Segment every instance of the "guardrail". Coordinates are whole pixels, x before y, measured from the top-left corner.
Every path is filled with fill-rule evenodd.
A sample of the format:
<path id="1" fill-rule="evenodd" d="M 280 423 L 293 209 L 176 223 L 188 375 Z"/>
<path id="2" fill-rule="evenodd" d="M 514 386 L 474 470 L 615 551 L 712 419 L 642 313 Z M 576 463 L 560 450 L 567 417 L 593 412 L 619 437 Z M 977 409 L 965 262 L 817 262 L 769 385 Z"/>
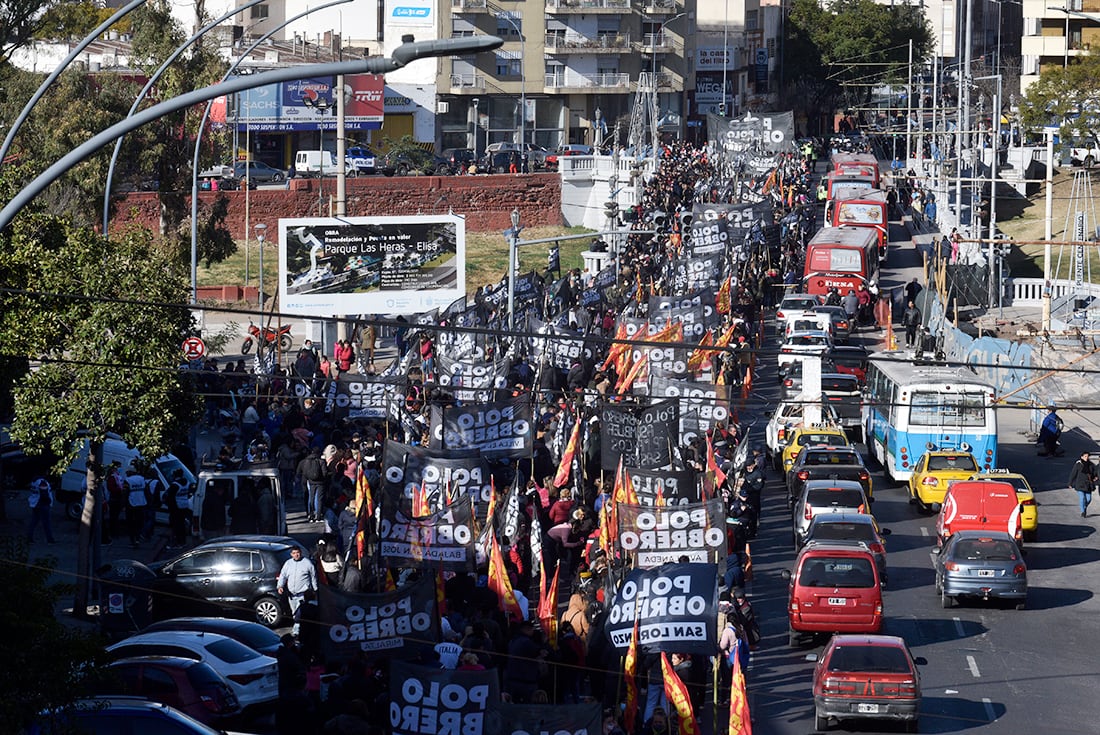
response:
<path id="1" fill-rule="evenodd" d="M 625 73 L 615 73 L 599 74 L 591 76 L 561 74 L 546 74 L 544 87 L 549 88 L 592 88 L 596 87 L 629 89 L 629 75 Z"/>
<path id="2" fill-rule="evenodd" d="M 1044 290 L 1044 281 L 1040 278 L 1011 278 L 1007 280 L 1005 295 L 1010 299 L 1010 303 L 1015 306 L 1042 306 Z M 1083 283 L 1079 288 L 1074 282 L 1067 280 L 1053 280 L 1052 285 L 1051 298 L 1057 299 L 1066 295 L 1078 292 L 1100 298 L 1100 284 Z"/>
<path id="3" fill-rule="evenodd" d="M 451 88 L 461 88 L 482 89 L 486 88 L 484 76 L 477 74 L 452 74 L 450 84 Z"/>

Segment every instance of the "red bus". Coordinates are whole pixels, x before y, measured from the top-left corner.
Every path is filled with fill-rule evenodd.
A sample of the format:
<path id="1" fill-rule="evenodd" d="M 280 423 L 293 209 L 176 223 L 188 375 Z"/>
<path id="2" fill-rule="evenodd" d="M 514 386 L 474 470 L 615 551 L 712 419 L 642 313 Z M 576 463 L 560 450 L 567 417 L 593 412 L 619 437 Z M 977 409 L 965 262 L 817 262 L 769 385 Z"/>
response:
<path id="1" fill-rule="evenodd" d="M 863 190 L 862 194 L 834 202 L 831 211 L 830 224 L 834 226 L 848 225 L 874 229 L 878 237 L 878 256 L 880 261 L 885 261 L 888 253 L 888 207 L 886 194 L 880 190 Z"/>
<path id="2" fill-rule="evenodd" d="M 807 246 L 803 281 L 805 294 L 824 295 L 835 286 L 842 296 L 877 277 L 879 269 L 878 243 L 876 230 L 866 227 L 841 226 L 824 228 L 817 232 Z"/>
<path id="3" fill-rule="evenodd" d="M 880 171 L 878 162 L 874 155 L 869 153 L 839 153 L 831 156 L 832 171 L 839 174 L 850 174 L 871 177 L 874 188 L 878 188 L 880 183 Z"/>

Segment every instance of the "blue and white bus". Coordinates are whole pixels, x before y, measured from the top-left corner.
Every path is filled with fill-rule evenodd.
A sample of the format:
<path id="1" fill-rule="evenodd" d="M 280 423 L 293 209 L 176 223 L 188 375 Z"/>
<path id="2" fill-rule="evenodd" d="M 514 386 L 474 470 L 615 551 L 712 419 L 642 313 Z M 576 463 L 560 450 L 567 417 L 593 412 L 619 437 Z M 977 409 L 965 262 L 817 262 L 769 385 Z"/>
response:
<path id="1" fill-rule="evenodd" d="M 937 449 L 957 449 L 971 452 L 985 472 L 997 466 L 997 421 L 994 408 L 995 390 L 990 384 L 980 380 L 969 369 L 916 364 L 902 351 L 886 351 L 872 355 L 868 364 L 862 413 L 864 439 L 871 454 L 883 465 L 887 477 L 899 482 L 909 481 L 915 466 L 930 444 Z"/>

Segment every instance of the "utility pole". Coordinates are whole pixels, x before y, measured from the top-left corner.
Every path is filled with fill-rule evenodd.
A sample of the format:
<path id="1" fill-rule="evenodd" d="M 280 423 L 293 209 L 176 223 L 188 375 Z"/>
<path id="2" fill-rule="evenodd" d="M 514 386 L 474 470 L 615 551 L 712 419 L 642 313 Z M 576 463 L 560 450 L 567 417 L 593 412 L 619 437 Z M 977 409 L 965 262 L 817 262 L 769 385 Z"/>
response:
<path id="1" fill-rule="evenodd" d="M 909 38 L 908 47 L 908 67 L 907 90 L 906 134 L 906 143 L 905 147 L 906 159 L 906 167 L 910 166 L 911 155 L 912 111 L 913 111 L 912 96 L 913 87 L 912 83 L 913 77 L 913 40 Z"/>

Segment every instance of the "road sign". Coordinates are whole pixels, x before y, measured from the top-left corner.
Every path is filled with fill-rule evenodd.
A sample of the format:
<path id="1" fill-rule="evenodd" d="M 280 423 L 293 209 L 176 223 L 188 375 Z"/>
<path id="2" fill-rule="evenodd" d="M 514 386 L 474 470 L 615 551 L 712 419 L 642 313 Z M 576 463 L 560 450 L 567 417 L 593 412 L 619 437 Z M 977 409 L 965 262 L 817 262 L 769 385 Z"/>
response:
<path id="1" fill-rule="evenodd" d="M 198 337 L 189 337 L 183 341 L 182 347 L 185 357 L 189 360 L 197 360 L 203 358 L 206 353 L 206 347 L 202 339 Z"/>

